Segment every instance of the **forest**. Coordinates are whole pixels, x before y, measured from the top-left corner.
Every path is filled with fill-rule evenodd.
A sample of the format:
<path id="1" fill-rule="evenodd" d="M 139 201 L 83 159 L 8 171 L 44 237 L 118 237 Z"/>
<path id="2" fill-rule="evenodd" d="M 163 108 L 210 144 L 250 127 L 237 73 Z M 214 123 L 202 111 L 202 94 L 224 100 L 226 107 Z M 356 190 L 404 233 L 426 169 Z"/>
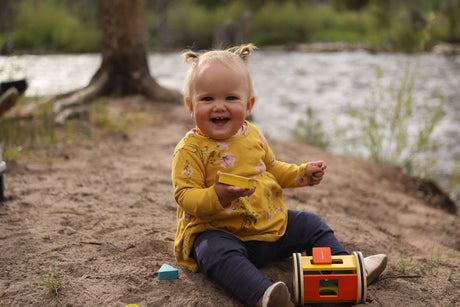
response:
<path id="1" fill-rule="evenodd" d="M 259 46 L 287 45 L 326 42 L 365 43 L 378 50 L 405 52 L 410 53 L 428 50 L 438 43 L 458 43 L 460 39 L 460 0 L 425 0 L 421 1 L 409 0 L 398 1 L 394 0 L 256 0 L 252 1 L 236 0 L 146 0 L 145 10 L 146 30 L 146 45 L 149 50 L 166 50 L 190 48 L 203 49 L 215 47 L 215 34 L 224 27 L 237 26 L 246 21 L 247 27 L 245 40 L 250 41 Z M 46 0 L 4 0 L 0 10 L 0 43 L 4 55 L 14 51 L 24 53 L 75 53 L 100 51 L 102 36 L 98 19 L 98 2 L 87 0 L 66 1 Z"/>

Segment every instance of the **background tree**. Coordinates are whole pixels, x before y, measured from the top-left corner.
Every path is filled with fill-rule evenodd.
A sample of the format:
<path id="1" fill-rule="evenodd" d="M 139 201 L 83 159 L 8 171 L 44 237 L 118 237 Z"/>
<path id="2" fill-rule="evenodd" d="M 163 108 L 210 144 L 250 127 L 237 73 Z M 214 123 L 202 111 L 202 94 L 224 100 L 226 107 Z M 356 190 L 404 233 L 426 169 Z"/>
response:
<path id="1" fill-rule="evenodd" d="M 53 105 L 57 123 L 62 122 L 73 115 L 85 111 L 85 104 L 99 96 L 122 96 L 136 94 L 141 94 L 153 100 L 165 102 L 180 103 L 183 98 L 178 91 L 167 89 L 159 85 L 150 73 L 147 61 L 147 55 L 145 46 L 146 30 L 144 16 L 145 0 L 99 0 L 99 8 L 100 24 L 103 33 L 102 50 L 102 63 L 100 67 L 92 78 L 88 86 L 80 90 L 65 94 Z"/>

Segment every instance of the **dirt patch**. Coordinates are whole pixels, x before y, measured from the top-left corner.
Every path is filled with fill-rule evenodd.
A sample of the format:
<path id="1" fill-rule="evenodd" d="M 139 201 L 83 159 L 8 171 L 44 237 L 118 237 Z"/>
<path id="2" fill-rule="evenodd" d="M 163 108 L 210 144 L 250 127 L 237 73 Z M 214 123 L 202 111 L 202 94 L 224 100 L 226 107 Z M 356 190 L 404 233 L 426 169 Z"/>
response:
<path id="1" fill-rule="evenodd" d="M 131 303 L 143 306 L 245 306 L 200 273 L 195 274 L 176 264 L 173 254 L 176 220 L 176 205 L 172 195 L 171 174 L 171 155 L 177 142 L 193 125 L 184 107 L 150 103 L 136 96 L 112 101 L 111 109 L 112 114 L 123 114 L 127 107 L 145 113 L 148 120 L 129 129 L 128 134 L 110 133 L 95 138 L 83 137 L 79 142 L 58 144 L 53 156 L 49 158 L 37 149 L 15 163 L 10 163 L 5 177 L 6 201 L 0 204 L 0 233 L 1 253 L 0 306 L 124 306 Z M 360 250 L 365 255 L 384 252 L 389 255 L 389 267 L 379 281 L 369 287 L 367 306 L 455 306 L 460 300 L 459 282 L 460 238 L 459 217 L 432 205 L 433 200 L 412 181 L 393 168 L 364 161 L 356 158 L 340 156 L 301 143 L 270 140 L 270 145 L 279 159 L 292 162 L 322 159 L 329 163 L 324 182 L 318 187 L 286 190 L 285 200 L 288 207 L 318 213 L 335 231 L 337 236 L 349 251 Z M 292 290 L 292 259 L 271 264 L 262 270 L 273 280 L 284 280 Z M 165 263 L 178 267 L 179 280 L 158 281 L 157 270 Z M 46 286 L 61 285 L 52 295 Z"/>

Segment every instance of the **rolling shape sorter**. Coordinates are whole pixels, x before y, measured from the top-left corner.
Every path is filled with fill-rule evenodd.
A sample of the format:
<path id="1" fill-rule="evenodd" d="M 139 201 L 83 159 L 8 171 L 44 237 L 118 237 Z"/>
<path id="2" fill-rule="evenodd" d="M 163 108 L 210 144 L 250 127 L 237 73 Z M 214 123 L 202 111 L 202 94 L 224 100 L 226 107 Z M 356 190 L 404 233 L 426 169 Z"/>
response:
<path id="1" fill-rule="evenodd" d="M 306 303 L 358 303 L 366 301 L 367 289 L 366 273 L 364 265 L 364 259 L 361 252 L 353 252 L 352 255 L 339 255 L 331 256 L 330 247 L 322 248 L 313 248 L 313 256 L 303 256 L 299 253 L 293 253 L 293 278 L 294 298 L 296 306 L 302 306 Z"/>

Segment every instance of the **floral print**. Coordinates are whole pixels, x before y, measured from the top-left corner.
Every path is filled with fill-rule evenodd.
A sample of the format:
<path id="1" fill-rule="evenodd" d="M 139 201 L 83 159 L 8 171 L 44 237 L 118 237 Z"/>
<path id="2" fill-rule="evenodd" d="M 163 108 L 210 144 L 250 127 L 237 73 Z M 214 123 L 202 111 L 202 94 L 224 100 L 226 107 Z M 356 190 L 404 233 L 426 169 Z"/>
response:
<path id="1" fill-rule="evenodd" d="M 184 180 L 185 178 L 186 183 L 190 183 L 191 177 L 191 176 L 193 173 L 193 169 L 189 167 L 190 165 L 190 163 L 188 159 L 185 159 L 187 160 L 183 163 L 184 169 L 183 167 L 182 175 L 184 175 Z"/>
<path id="2" fill-rule="evenodd" d="M 295 180 L 295 185 L 298 186 L 304 186 L 308 184 L 308 182 L 305 177 L 298 175 Z"/>
<path id="3" fill-rule="evenodd" d="M 225 153 L 225 154 L 221 156 L 220 163 L 221 166 L 225 168 L 233 167 L 235 162 L 235 157 L 233 154 L 229 153 Z"/>
<path id="4" fill-rule="evenodd" d="M 295 185 L 298 186 L 305 186 L 309 184 L 309 183 L 306 173 L 307 175 L 307 169 L 306 165 L 304 166 L 299 167 L 299 171 L 297 172 L 301 175 L 297 175 L 297 176 L 295 179 Z"/>
<path id="5" fill-rule="evenodd" d="M 256 167 L 256 173 L 259 174 L 263 172 L 263 170 L 264 172 L 266 168 L 264 163 L 263 162 L 259 162 L 257 166 Z"/>
<path id="6" fill-rule="evenodd" d="M 259 138 L 263 143 L 264 147 L 266 144 L 266 140 L 263 134 L 261 133 L 259 133 Z"/>
<path id="7" fill-rule="evenodd" d="M 185 213 L 183 217 L 184 221 L 187 222 L 191 221 L 192 217 L 191 215 Z"/>
<path id="8" fill-rule="evenodd" d="M 229 146 L 225 143 L 221 142 L 219 142 L 218 141 L 217 146 L 221 151 L 224 151 L 229 150 Z"/>

